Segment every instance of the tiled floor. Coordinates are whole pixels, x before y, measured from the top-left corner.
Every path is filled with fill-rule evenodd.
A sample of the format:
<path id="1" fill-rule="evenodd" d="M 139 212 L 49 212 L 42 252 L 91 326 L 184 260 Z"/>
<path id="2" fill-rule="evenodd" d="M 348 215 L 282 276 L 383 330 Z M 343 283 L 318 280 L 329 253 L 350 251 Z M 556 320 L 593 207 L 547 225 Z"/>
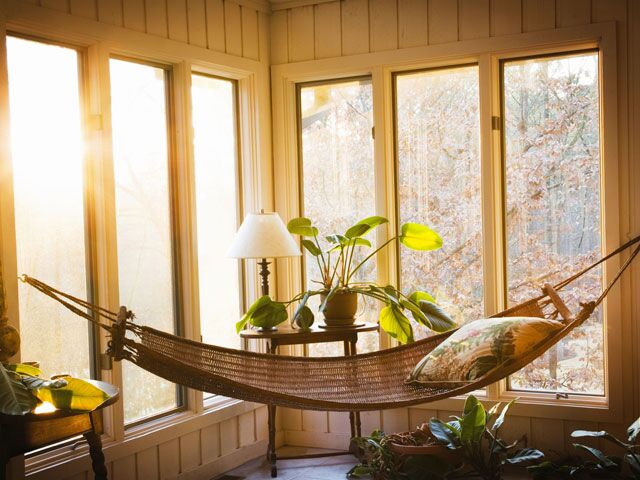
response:
<path id="1" fill-rule="evenodd" d="M 278 480 L 346 480 L 346 474 L 357 462 L 356 458 L 349 455 L 298 460 L 281 460 L 277 462 L 278 468 Z M 271 480 L 270 471 L 270 466 L 265 457 L 261 456 L 217 478 L 216 480 Z M 278 450 L 279 455 L 299 455 L 303 454 L 327 452 L 328 450 L 299 447 L 284 447 Z"/>

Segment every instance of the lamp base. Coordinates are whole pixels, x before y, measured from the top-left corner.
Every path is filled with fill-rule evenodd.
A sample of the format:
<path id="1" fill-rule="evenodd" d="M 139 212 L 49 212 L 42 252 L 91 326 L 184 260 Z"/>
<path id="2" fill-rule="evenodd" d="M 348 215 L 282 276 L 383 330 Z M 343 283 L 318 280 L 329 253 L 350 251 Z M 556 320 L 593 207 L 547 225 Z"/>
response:
<path id="1" fill-rule="evenodd" d="M 273 327 L 260 327 L 256 330 L 259 332 L 271 332 L 276 331 L 279 329 L 275 326 L 271 326 Z"/>
<path id="2" fill-rule="evenodd" d="M 259 274 L 262 278 L 261 288 L 262 290 L 262 296 L 269 296 L 269 288 L 268 277 L 270 273 L 268 269 L 269 262 L 264 258 L 257 264 L 260 266 L 260 270 Z"/>

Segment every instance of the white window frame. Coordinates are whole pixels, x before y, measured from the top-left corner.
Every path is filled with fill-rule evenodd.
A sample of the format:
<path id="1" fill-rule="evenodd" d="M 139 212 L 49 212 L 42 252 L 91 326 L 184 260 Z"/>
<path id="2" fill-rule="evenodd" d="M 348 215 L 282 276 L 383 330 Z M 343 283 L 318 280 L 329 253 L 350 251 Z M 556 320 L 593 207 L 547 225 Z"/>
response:
<path id="1" fill-rule="evenodd" d="M 87 185 L 94 192 L 89 218 L 95 239 L 94 260 L 95 303 L 114 311 L 119 308 L 111 131 L 109 61 L 111 57 L 162 65 L 171 70 L 171 101 L 174 160 L 176 168 L 174 183 L 185 186 L 174 193 L 177 212 L 176 224 L 181 239 L 175 254 L 180 258 L 178 275 L 181 298 L 182 335 L 189 339 L 200 340 L 200 329 L 195 224 L 195 192 L 193 180 L 193 135 L 191 121 L 191 73 L 200 73 L 236 81 L 238 162 L 241 182 L 241 204 L 245 211 L 256 211 L 260 208 L 273 208 L 268 67 L 259 61 L 237 57 L 131 31 L 121 30 L 52 12 L 43 13 L 40 8 L 25 4 L 16 9 L 0 13 L 0 99 L 8 100 L 8 83 L 6 59 L 6 33 L 30 37 L 34 40 L 72 46 L 85 54 L 84 88 L 86 164 L 90 166 Z M 255 409 L 254 403 L 218 396 L 204 403 L 202 392 L 187 388 L 184 407 L 125 429 L 123 401 L 103 410 L 104 434 L 102 439 L 104 451 L 115 458 L 176 438 L 182 432 L 200 429 Z M 5 280 L 17 277 L 12 173 L 8 131 L 10 119 L 6 100 L 0 106 L 0 125 L 3 138 L 0 154 L 0 231 L 3 247 L 1 252 L 10 322 L 19 330 L 17 284 Z M 87 447 L 66 446 L 28 457 L 26 473 L 63 464 L 87 453 Z M 242 299 L 258 298 L 260 289 L 259 278 L 253 265 L 243 263 Z M 119 362 L 113 362 L 112 368 L 99 370 L 102 380 L 122 386 L 122 369 Z M 100 352 L 106 351 L 108 338 L 100 332 Z M 51 16 L 61 17 L 59 22 L 52 21 Z"/>
<path id="2" fill-rule="evenodd" d="M 492 314 L 504 308 L 504 259 L 502 205 L 503 198 L 501 132 L 492 130 L 491 116 L 501 117 L 500 60 L 518 57 L 597 49 L 599 53 L 601 178 L 602 182 L 601 198 L 603 219 L 602 251 L 611 251 L 623 241 L 620 226 L 618 159 L 616 25 L 612 22 L 531 33 L 399 50 L 272 66 L 272 90 L 275 178 L 280 188 L 275 191 L 277 209 L 286 220 L 300 215 L 296 98 L 296 84 L 361 76 L 372 76 L 375 134 L 374 145 L 374 160 L 376 172 L 377 213 L 390 219 L 388 232 L 378 231 L 378 243 L 393 234 L 397 224 L 395 181 L 396 168 L 394 128 L 394 74 L 399 72 L 474 64 L 478 65 L 480 81 L 481 188 L 482 192 L 484 297 L 486 314 Z M 533 417 L 610 422 L 623 421 L 623 403 L 631 401 L 629 389 L 623 390 L 620 375 L 609 376 L 607 372 L 620 372 L 622 368 L 622 344 L 621 327 L 630 317 L 630 312 L 622 308 L 622 297 L 629 299 L 630 291 L 617 288 L 610 293 L 604 306 L 605 330 L 605 396 L 570 395 L 567 400 L 548 393 L 508 391 L 505 379 L 486 388 L 485 399 L 491 402 L 521 398 L 513 409 L 513 414 Z M 283 261 L 277 265 L 287 273 L 279 278 L 278 292 L 290 297 L 301 288 L 303 276 L 300 262 Z M 381 252 L 378 257 L 378 282 L 397 283 L 397 255 Z M 427 408 L 442 410 L 461 410 L 463 399 L 455 398 L 429 403 Z M 605 282 L 615 274 L 619 260 L 607 262 L 603 270 Z M 392 346 L 391 338 L 382 334 L 381 348 Z"/>

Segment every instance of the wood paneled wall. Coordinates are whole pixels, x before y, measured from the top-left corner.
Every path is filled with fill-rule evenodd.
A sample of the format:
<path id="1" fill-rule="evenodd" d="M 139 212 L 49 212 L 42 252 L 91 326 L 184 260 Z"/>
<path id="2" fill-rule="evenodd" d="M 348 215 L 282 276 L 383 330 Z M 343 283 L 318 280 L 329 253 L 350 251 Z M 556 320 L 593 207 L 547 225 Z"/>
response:
<path id="1" fill-rule="evenodd" d="M 223 53 L 258 60 L 267 60 L 260 58 L 260 28 L 266 24 L 260 21 L 260 16 L 268 17 L 268 13 L 232 0 L 23 0 L 23 1 L 75 16 L 197 46 Z M 268 48 L 261 48 L 266 52 Z M 251 2 L 256 5 L 260 2 Z"/>
<path id="2" fill-rule="evenodd" d="M 640 179 L 640 50 L 640 0 L 341 0 L 273 11 L 271 19 L 271 64 L 285 64 L 416 47 L 530 32 L 542 31 L 593 23 L 617 21 L 619 161 L 621 171 L 628 168 L 632 179 Z M 286 444 L 329 447 L 348 445 L 349 431 L 348 418 L 345 414 L 287 410 L 283 414 L 283 426 Z M 624 435 L 626 424 L 582 422 L 525 416 L 511 416 L 505 433 L 509 439 L 526 435 L 532 445 L 552 451 L 572 451 L 568 435 L 576 428 L 604 429 Z M 625 383 L 625 422 L 640 414 L 640 365 L 640 356 L 637 347 L 640 335 L 640 301 L 632 300 L 632 318 L 637 321 L 623 324 L 623 338 L 632 339 L 623 345 L 625 356 L 632 365 L 623 372 L 609 372 L 613 381 Z M 446 418 L 456 412 L 429 409 L 429 404 L 425 407 L 362 413 L 363 434 L 380 427 L 387 432 L 405 431 L 433 417 Z M 640 233 L 640 187 L 637 181 L 623 180 L 620 185 L 620 198 L 628 199 L 621 216 L 620 233 L 625 236 Z M 625 281 L 628 285 L 640 285 L 640 268 L 637 264 Z M 281 127 L 273 124 L 274 131 Z"/>

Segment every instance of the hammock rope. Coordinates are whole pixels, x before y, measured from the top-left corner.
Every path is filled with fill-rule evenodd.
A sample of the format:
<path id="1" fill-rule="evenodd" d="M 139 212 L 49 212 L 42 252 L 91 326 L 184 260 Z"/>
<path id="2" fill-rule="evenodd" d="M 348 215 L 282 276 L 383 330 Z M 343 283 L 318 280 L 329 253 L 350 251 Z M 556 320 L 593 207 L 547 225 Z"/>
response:
<path id="1" fill-rule="evenodd" d="M 516 372 L 533 361 L 587 320 L 640 252 L 639 235 L 594 263 L 553 286 L 545 285 L 543 294 L 495 314 L 492 318 L 512 316 L 562 317 L 565 326 L 520 358 L 495 368 L 476 380 L 463 382 L 441 382 L 428 385 L 405 384 L 405 379 L 419 360 L 452 334 L 455 330 L 429 337 L 410 344 L 373 352 L 344 357 L 294 357 L 252 352 L 204 344 L 134 323 L 134 315 L 125 306 L 115 313 L 63 292 L 27 275 L 22 275 L 21 280 L 64 305 L 68 309 L 109 332 L 110 336 L 107 353 L 116 360 L 125 359 L 167 380 L 199 390 L 245 400 L 294 408 L 318 410 L 353 411 L 379 410 L 420 404 L 464 394 L 491 384 Z M 596 300 L 580 304 L 580 311 L 573 316 L 557 292 L 602 263 L 627 249 L 639 243 Z M 133 338 L 126 336 L 131 331 Z"/>

